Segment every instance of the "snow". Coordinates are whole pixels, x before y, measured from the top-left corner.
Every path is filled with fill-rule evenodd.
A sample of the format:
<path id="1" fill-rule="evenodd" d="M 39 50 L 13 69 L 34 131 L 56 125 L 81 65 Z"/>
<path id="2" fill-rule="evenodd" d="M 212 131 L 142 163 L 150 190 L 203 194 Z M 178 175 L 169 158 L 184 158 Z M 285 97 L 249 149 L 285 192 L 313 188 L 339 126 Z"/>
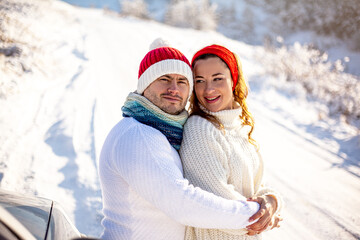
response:
<path id="1" fill-rule="evenodd" d="M 360 130 L 341 117 L 328 117 L 326 107 L 322 104 L 307 98 L 302 88 L 294 83 L 285 83 L 278 77 L 267 75 L 263 64 L 258 61 L 258 53 L 264 51 L 262 46 L 253 46 L 230 39 L 218 33 L 175 28 L 152 21 L 146 21 L 133 18 L 121 18 L 115 13 L 98 9 L 77 8 L 60 1 L 33 1 L 38 7 L 37 14 L 33 13 L 24 18 L 31 34 L 23 36 L 23 41 L 29 41 L 38 47 L 33 49 L 32 60 L 28 63 L 31 70 L 17 77 L 10 71 L 0 71 L 0 77 L 14 80 L 14 89 L 0 99 L 0 188 L 53 199 L 59 202 L 79 230 L 86 235 L 98 237 L 101 233 L 101 194 L 97 169 L 100 150 L 107 133 L 122 118 L 121 107 L 128 93 L 136 88 L 138 66 L 153 40 L 159 37 L 165 38 L 189 58 L 200 48 L 211 43 L 223 44 L 238 53 L 243 65 L 244 73 L 251 87 L 249 107 L 255 117 L 255 137 L 265 160 L 268 183 L 282 193 L 286 204 L 283 213 L 282 227 L 264 234 L 264 239 L 360 239 Z"/>

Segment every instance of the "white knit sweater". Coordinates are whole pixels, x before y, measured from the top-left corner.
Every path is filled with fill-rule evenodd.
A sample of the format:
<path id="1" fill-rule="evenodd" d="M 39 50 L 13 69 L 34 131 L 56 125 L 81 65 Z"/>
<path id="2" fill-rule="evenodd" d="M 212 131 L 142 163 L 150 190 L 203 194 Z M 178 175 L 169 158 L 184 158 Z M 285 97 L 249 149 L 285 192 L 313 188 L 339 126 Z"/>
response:
<path id="1" fill-rule="evenodd" d="M 239 115 L 241 114 L 241 108 L 221 111 L 216 113 L 208 112 L 217 117 L 224 126 L 224 130 L 219 130 L 209 121 L 199 116 L 193 116 L 189 118 L 185 125 L 183 140 L 180 151 L 185 176 L 193 185 L 228 199 L 242 199 L 264 194 L 271 194 L 279 197 L 272 189 L 262 187 L 263 171 L 263 163 L 255 147 L 248 142 L 247 134 L 250 127 L 242 125 Z M 186 232 L 186 240 L 199 239 L 206 240 L 211 239 L 228 240 L 251 239 L 261 239 L 261 235 L 250 236 L 246 235 L 247 231 L 245 229 L 239 230 L 222 230 L 187 227 Z M 277 202 L 281 205 L 281 200 Z"/>
<path id="2" fill-rule="evenodd" d="M 101 222 L 105 229 L 101 239 L 124 239 L 128 240 L 137 239 L 142 240 L 146 239 L 153 240 L 184 240 L 185 225 L 206 228 L 217 228 L 240 229 L 248 225 L 248 218 L 258 210 L 259 204 L 252 202 L 246 202 L 244 197 L 239 201 L 231 201 L 219 197 L 188 184 L 187 180 L 183 178 L 182 166 L 178 153 L 169 143 L 164 135 L 156 129 L 140 123 L 132 118 L 123 118 L 110 132 L 103 146 L 99 164 L 99 170 L 103 199 L 103 210 L 104 218 Z"/>

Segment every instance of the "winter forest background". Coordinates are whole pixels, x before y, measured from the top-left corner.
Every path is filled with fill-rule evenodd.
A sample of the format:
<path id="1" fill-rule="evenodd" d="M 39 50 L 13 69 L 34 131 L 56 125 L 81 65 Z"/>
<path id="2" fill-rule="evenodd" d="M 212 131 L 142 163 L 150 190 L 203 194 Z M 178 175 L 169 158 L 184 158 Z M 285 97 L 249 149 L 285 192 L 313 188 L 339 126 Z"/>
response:
<path id="1" fill-rule="evenodd" d="M 283 194 L 286 203 L 283 227 L 265 235 L 266 239 L 360 239 L 360 114 L 360 0 L 337 1 L 333 0 L 281 0 L 277 1 L 261 0 L 157 0 L 0 0 L 0 187 L 22 193 L 50 198 L 59 202 L 81 232 L 91 236 L 99 236 L 101 232 L 101 194 L 97 172 L 98 157 L 105 135 L 121 117 L 120 109 L 127 93 L 135 89 L 138 66 L 153 39 L 160 37 L 167 39 L 189 58 L 201 47 L 214 43 L 220 43 L 235 51 L 240 57 L 251 89 L 249 103 L 256 120 L 256 135 L 267 163 L 268 180 Z"/>
<path id="2" fill-rule="evenodd" d="M 360 49 L 360 2 L 356 0 L 337 1 L 333 0 L 321 0 L 317 1 L 303 0 L 281 0 L 277 1 L 259 0 L 233 0 L 229 1 L 209 0 L 162 0 L 156 1 L 146 0 L 63 0 L 72 4 L 85 7 L 97 7 L 116 12 L 122 17 L 131 16 L 148 20 L 154 20 L 178 27 L 217 31 L 230 38 L 254 45 L 263 45 L 268 53 L 266 58 L 270 58 L 273 64 L 266 66 L 268 74 L 301 84 L 310 96 L 329 104 L 329 115 L 340 114 L 346 116 L 347 120 L 358 126 L 360 115 L 359 99 L 357 95 L 359 91 L 360 59 L 359 55 Z M 3 0 L 0 7 L 2 21 L 0 27 L 1 35 L 2 53 L 9 51 L 7 46 L 13 47 L 13 55 L 21 46 L 13 46 L 17 39 L 12 39 L 6 29 L 6 24 L 16 24 L 6 13 L 12 11 L 20 13 L 33 5 L 14 0 Z M 6 84 L 2 81 L 0 94 L 6 95 Z M 264 61 L 264 57 L 259 57 L 259 62 Z M 22 44 L 20 38 L 18 44 Z"/>

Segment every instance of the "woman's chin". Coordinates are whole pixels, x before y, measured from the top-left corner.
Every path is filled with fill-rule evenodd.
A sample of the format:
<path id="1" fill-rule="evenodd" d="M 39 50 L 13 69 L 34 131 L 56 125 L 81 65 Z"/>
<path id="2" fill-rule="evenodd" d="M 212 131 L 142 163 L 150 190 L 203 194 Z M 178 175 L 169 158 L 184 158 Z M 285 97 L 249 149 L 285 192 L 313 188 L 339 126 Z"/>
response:
<path id="1" fill-rule="evenodd" d="M 223 110 L 217 106 L 209 104 L 208 103 L 205 107 L 208 111 L 213 112 L 217 112 Z"/>

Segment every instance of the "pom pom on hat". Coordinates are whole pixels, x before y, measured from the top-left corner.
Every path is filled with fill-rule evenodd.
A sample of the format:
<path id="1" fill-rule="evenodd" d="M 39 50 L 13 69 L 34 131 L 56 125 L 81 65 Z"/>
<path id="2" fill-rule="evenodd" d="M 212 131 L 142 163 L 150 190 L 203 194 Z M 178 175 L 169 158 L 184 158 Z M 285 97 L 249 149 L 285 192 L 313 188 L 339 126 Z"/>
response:
<path id="1" fill-rule="evenodd" d="M 150 51 L 157 48 L 164 47 L 170 47 L 170 43 L 167 41 L 161 38 L 158 38 L 154 40 L 151 44 L 149 48 Z"/>
<path id="2" fill-rule="evenodd" d="M 189 62 L 185 55 L 178 50 L 174 48 L 170 47 L 168 42 L 160 38 L 156 38 L 150 46 L 150 50 L 145 56 L 141 62 L 139 68 L 137 91 L 138 94 L 142 94 L 145 89 L 154 81 L 158 78 L 164 75 L 169 74 L 178 74 L 183 76 L 187 78 L 190 87 L 189 92 L 189 97 L 191 93 L 193 88 L 193 80 L 191 67 Z"/>

